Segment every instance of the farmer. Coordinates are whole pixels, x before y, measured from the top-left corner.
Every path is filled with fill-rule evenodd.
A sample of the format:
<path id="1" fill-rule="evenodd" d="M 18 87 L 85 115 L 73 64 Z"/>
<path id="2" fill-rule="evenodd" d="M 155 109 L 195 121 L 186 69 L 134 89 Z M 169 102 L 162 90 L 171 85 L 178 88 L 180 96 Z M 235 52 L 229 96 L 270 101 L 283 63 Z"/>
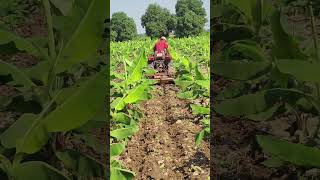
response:
<path id="1" fill-rule="evenodd" d="M 163 35 L 155 45 L 154 48 L 154 55 L 156 59 L 158 53 L 161 53 L 163 58 L 164 59 L 165 59 L 166 51 L 167 53 L 168 45 L 166 39 Z"/>
<path id="2" fill-rule="evenodd" d="M 163 35 L 157 42 L 154 46 L 154 59 L 156 59 L 159 53 L 160 54 L 162 55 L 162 59 L 164 59 L 164 61 L 168 50 L 168 46 L 169 47 L 166 39 Z M 153 62 L 148 66 L 153 67 Z M 168 62 L 166 61 L 165 62 L 168 67 Z"/>

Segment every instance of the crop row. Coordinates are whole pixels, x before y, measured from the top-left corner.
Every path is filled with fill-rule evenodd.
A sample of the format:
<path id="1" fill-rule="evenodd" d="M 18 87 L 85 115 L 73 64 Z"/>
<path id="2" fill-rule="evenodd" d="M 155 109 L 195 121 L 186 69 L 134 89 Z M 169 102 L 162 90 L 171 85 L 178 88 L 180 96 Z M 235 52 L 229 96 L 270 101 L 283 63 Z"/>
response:
<path id="1" fill-rule="evenodd" d="M 110 153 L 111 159 L 111 179 L 132 179 L 134 176 L 134 172 L 125 169 L 121 163 L 115 159 L 124 152 L 126 144 L 131 136 L 139 130 L 139 120 L 144 116 L 139 109 L 139 102 L 152 98 L 151 92 L 154 88 L 154 81 L 145 78 L 144 74 L 154 72 L 154 70 L 146 68 L 148 52 L 152 52 L 152 47 L 155 42 L 150 39 L 143 39 L 139 40 L 123 42 L 111 43 L 111 114 L 112 118 L 110 123 L 111 127 L 111 149 Z M 177 70 L 181 68 L 181 74 L 176 81 L 181 87 L 181 92 L 178 96 L 183 99 L 190 93 L 194 94 L 193 99 L 204 98 L 208 102 L 209 94 L 209 79 L 200 72 L 198 68 L 197 62 L 191 62 L 191 58 L 195 60 L 199 60 L 204 67 L 208 67 L 209 51 L 209 36 L 198 36 L 200 37 L 177 39 L 169 39 L 170 48 L 170 52 L 174 57 L 173 63 Z M 206 127 L 199 134 L 196 141 L 198 145 L 205 133 L 210 131 L 208 127 L 209 123 L 208 115 L 209 113 L 208 103 L 204 106 L 196 104 L 191 105 L 194 113 L 207 118 L 203 118 L 203 122 Z M 190 43 L 192 43 L 193 47 L 197 47 L 195 52 L 190 49 Z"/>

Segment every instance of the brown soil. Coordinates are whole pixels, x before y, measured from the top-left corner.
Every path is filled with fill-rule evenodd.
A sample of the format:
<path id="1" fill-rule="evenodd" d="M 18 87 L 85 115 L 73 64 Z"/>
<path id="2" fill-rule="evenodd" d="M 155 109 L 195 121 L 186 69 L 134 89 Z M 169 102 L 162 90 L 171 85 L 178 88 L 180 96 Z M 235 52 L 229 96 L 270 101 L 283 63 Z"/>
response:
<path id="1" fill-rule="evenodd" d="M 30 68 L 38 63 L 39 60 L 31 55 L 30 55 L 26 53 L 19 53 L 12 55 L 0 56 L 0 60 L 2 60 L 15 66 L 19 68 Z"/>
<path id="2" fill-rule="evenodd" d="M 44 13 L 42 9 L 38 8 L 36 8 L 38 9 L 31 14 L 30 15 L 29 19 L 28 19 L 21 25 L 20 25 L 14 29 L 12 29 L 14 32 L 23 37 L 43 37 L 47 34 L 46 29 L 46 25 Z"/>
<path id="3" fill-rule="evenodd" d="M 202 129 L 196 117 L 193 116 L 188 109 L 188 102 L 177 98 L 175 93 L 179 90 L 173 85 L 165 85 L 164 87 L 158 86 L 159 90 L 164 91 L 164 93 L 155 92 L 152 99 L 142 103 L 141 108 L 145 116 L 140 123 L 140 129 L 132 138 L 128 143 L 126 151 L 120 158 L 123 162 L 125 166 L 132 170 L 136 173 L 136 179 L 142 180 L 143 179 L 199 179 L 203 180 L 208 179 L 209 175 L 210 153 L 209 141 L 203 141 L 197 149 L 195 146 L 195 135 Z"/>
<path id="4" fill-rule="evenodd" d="M 294 180 L 296 176 L 294 167 L 272 168 L 268 168 L 260 163 L 267 159 L 267 157 L 261 150 L 257 144 L 255 137 L 259 134 L 263 134 L 267 133 L 267 124 L 263 124 L 237 118 L 224 118 L 214 113 L 214 121 L 212 143 L 212 148 L 214 151 L 211 163 L 213 171 L 211 175 L 214 179 L 233 180 L 286 180 Z M 229 81 L 219 77 L 214 77 L 213 79 L 215 83 L 213 90 L 213 94 L 218 94 L 229 82 Z"/>
<path id="5" fill-rule="evenodd" d="M 14 29 L 12 29 L 15 33 L 22 37 L 28 38 L 31 37 L 36 37 L 45 36 L 46 32 L 45 27 L 45 23 L 43 13 L 38 10 L 30 15 L 30 18 L 25 22 Z M 13 55 L 0 55 L 0 60 L 4 61 L 13 65 L 21 69 L 30 68 L 38 63 L 39 61 L 38 59 L 26 53 L 20 52 L 22 53 L 17 53 Z M 18 112 L 4 111 L 6 112 L 1 112 L 0 119 L 1 123 L 0 124 L 0 130 L 8 127 L 22 114 Z M 18 92 L 13 86 L 0 84 L 0 96 L 13 96 L 18 94 Z"/>

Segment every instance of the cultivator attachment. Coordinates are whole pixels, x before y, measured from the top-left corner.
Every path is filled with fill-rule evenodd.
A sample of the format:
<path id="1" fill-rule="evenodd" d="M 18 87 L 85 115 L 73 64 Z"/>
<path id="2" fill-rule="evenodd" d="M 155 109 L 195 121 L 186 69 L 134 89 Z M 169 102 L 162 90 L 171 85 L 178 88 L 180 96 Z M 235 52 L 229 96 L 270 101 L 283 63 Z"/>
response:
<path id="1" fill-rule="evenodd" d="M 150 79 L 157 80 L 157 84 L 174 84 L 174 79 L 175 78 L 171 77 L 165 73 L 157 73 L 153 75 L 147 75 Z"/>

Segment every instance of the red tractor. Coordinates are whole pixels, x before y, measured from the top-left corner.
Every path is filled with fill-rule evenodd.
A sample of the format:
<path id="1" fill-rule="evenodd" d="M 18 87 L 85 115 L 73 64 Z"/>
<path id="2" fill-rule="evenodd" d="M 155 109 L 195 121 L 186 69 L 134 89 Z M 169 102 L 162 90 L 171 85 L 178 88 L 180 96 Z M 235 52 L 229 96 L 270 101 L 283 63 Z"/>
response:
<path id="1" fill-rule="evenodd" d="M 155 71 L 156 69 L 156 73 L 151 75 L 146 75 L 150 78 L 153 79 L 158 80 L 158 83 L 162 84 L 169 83 L 173 83 L 174 77 L 174 73 L 172 69 L 169 64 L 171 62 L 172 58 L 172 56 L 167 52 L 164 57 L 162 53 L 159 53 L 155 56 L 154 54 L 150 54 L 148 58 L 148 63 L 150 67 L 150 64 Z"/>

